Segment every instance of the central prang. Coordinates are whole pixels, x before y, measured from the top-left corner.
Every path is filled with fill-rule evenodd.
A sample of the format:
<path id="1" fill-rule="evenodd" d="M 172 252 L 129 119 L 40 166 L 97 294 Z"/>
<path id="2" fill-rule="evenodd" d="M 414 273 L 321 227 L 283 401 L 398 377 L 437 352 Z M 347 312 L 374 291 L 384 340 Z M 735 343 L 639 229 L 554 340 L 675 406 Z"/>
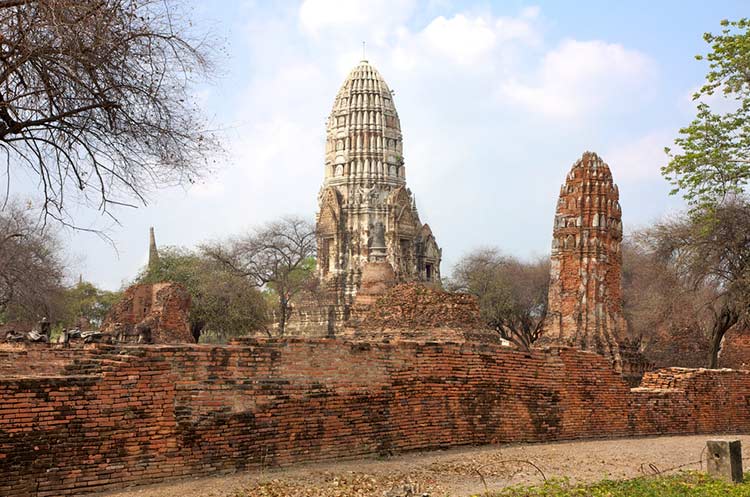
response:
<path id="1" fill-rule="evenodd" d="M 400 124 L 390 89 L 374 67 L 364 60 L 352 70 L 336 96 L 327 124 L 325 164 L 325 179 L 319 195 L 319 210 L 317 215 L 318 249 L 318 274 L 322 287 L 332 294 L 337 305 L 350 306 L 362 282 L 362 272 L 367 262 L 386 262 L 391 265 L 397 281 L 440 282 L 441 251 L 428 225 L 421 223 L 413 195 L 406 185 Z"/>

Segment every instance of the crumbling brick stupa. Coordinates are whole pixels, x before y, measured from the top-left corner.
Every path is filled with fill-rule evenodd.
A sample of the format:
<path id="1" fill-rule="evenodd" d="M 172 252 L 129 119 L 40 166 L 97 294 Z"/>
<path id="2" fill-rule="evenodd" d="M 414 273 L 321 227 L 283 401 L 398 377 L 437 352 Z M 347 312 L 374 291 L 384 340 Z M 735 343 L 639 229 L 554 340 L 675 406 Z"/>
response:
<path id="1" fill-rule="evenodd" d="M 136 284 L 126 289 L 121 300 L 113 306 L 102 324 L 101 330 L 120 339 L 128 336 L 137 337 L 137 327 L 147 326 L 149 331 L 149 341 L 157 344 L 172 343 L 194 343 L 195 339 L 192 334 L 189 319 L 191 300 L 190 294 L 182 285 L 172 282 L 162 282 L 150 284 Z"/>
<path id="2" fill-rule="evenodd" d="M 618 340 L 625 338 L 626 326 L 622 313 L 621 270 L 622 215 L 618 187 L 614 182 L 609 166 L 594 152 L 586 152 L 572 167 L 561 189 L 554 220 L 551 260 L 551 275 L 549 291 L 549 311 L 541 344 L 559 344 L 596 352 L 609 358 L 617 369 L 623 368 Z"/>
<path id="3" fill-rule="evenodd" d="M 132 285 L 125 290 L 121 299 L 112 307 L 102 323 L 101 331 L 113 337 L 117 340 L 126 342 L 134 340 L 142 341 L 145 337 L 147 342 L 160 344 L 171 343 L 195 343 L 195 338 L 191 331 L 190 321 L 191 295 L 182 284 L 167 281 L 152 283 L 139 283 Z M 156 271 L 159 265 L 159 257 L 153 226 L 149 232 L 148 272 Z"/>

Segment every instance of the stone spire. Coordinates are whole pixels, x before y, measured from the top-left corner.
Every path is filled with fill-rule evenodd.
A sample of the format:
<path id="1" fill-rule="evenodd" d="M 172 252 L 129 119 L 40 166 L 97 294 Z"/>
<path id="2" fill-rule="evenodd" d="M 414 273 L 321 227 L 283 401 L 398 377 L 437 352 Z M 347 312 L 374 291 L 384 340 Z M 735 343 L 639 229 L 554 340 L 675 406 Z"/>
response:
<path id="1" fill-rule="evenodd" d="M 593 351 L 609 357 L 617 368 L 621 365 L 618 341 L 625 334 L 625 324 L 622 314 L 621 285 L 621 255 L 622 227 L 618 188 L 614 183 L 609 167 L 594 152 L 586 152 L 572 167 L 560 192 L 554 223 L 551 259 L 551 277 L 549 291 L 549 311 L 542 343 L 555 343 Z"/>
<path id="2" fill-rule="evenodd" d="M 323 184 L 319 196 L 319 211 L 317 216 L 319 277 L 324 285 L 339 294 L 338 303 L 351 304 L 361 281 L 362 269 L 368 261 L 386 262 L 391 265 L 399 281 L 419 280 L 426 281 L 439 281 L 441 252 L 429 227 L 421 223 L 411 191 L 407 189 L 400 123 L 391 91 L 379 72 L 364 59 L 350 73 L 337 94 L 328 120 Z"/>
<path id="3" fill-rule="evenodd" d="M 336 96 L 332 111 L 327 121 L 326 161 L 324 187 L 334 185 L 341 186 L 349 183 L 400 186 L 405 185 L 405 173 L 400 122 L 393 100 L 391 91 L 378 71 L 364 60 L 352 70 Z"/>
<path id="4" fill-rule="evenodd" d="M 151 272 L 157 269 L 159 262 L 159 257 L 156 243 L 155 239 L 155 235 L 154 228 L 150 226 L 149 235 L 149 246 L 148 267 L 148 272 Z"/>

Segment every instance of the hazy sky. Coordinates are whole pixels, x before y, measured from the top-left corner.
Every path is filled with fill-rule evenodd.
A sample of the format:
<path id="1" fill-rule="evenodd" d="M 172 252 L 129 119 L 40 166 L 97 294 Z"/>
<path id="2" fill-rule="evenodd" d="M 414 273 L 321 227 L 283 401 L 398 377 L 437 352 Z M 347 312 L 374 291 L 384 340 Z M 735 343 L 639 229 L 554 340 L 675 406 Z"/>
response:
<path id="1" fill-rule="evenodd" d="M 195 89 L 214 125 L 223 129 L 228 153 L 220 169 L 192 190 L 174 189 L 151 194 L 148 207 L 116 211 L 121 227 L 89 213 L 81 213 L 81 221 L 107 227 L 118 249 L 89 234 L 64 234 L 68 247 L 77 260 L 74 273 L 111 290 L 130 280 L 146 261 L 148 226 L 155 226 L 158 245 L 195 246 L 201 242 L 231 235 L 288 213 L 313 217 L 323 174 L 325 123 L 336 93 L 350 69 L 361 59 L 361 41 L 367 41 L 366 58 L 380 71 L 393 91 L 402 126 L 408 185 L 415 194 L 421 218 L 430 224 L 444 253 L 443 273 L 447 275 L 458 257 L 474 247 L 492 245 L 524 258 L 548 253 L 555 205 L 559 188 L 572 164 L 585 150 L 597 151 L 610 166 L 620 189 L 625 231 L 682 207 L 658 172 L 664 161 L 663 149 L 693 114 L 692 91 L 700 85 L 707 68 L 693 56 L 706 50 L 701 34 L 719 30 L 719 20 L 747 15 L 747 1 L 598 1 L 500 2 L 308 0 L 301 3 L 269 1 L 218 1 L 197 3 L 193 9 L 197 27 L 215 32 L 225 40 L 227 50 L 218 61 L 221 71 L 210 85 Z"/>

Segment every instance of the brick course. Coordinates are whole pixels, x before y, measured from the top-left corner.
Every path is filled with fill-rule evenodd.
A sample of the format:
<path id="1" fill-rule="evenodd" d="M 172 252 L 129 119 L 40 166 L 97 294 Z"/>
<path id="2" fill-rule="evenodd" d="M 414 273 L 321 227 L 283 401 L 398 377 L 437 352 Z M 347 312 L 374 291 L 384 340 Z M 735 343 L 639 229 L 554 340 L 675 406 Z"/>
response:
<path id="1" fill-rule="evenodd" d="M 248 340 L 231 346 L 184 345 L 139 347 L 98 345 L 80 352 L 78 358 L 66 362 L 61 350 L 56 374 L 49 368 L 44 376 L 17 376 L 0 378 L 0 496 L 75 495 L 177 477 L 356 456 L 499 442 L 532 442 L 584 438 L 684 433 L 743 432 L 750 431 L 750 371 L 669 369 L 646 374 L 642 386 L 631 390 L 603 356 L 567 348 L 520 352 L 490 344 L 401 342 L 396 344 L 358 342 L 333 339 Z M 28 358 L 19 352 L 18 361 Z"/>

